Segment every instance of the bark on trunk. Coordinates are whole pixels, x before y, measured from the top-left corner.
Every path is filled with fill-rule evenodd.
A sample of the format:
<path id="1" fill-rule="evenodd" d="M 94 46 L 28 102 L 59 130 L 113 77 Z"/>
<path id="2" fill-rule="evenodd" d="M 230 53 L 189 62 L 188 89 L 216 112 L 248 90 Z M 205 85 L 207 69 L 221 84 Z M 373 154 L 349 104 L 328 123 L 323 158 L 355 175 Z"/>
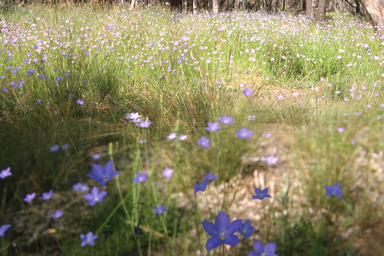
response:
<path id="1" fill-rule="evenodd" d="M 193 14 L 196 14 L 198 11 L 198 0 L 193 0 Z"/>
<path id="2" fill-rule="evenodd" d="M 306 2 L 306 12 L 307 16 L 311 17 L 312 18 L 314 17 L 313 14 L 312 0 L 305 0 Z"/>
<path id="3" fill-rule="evenodd" d="M 136 0 L 132 0 L 131 5 L 129 9 L 129 10 L 133 10 L 134 9 Z"/>
<path id="4" fill-rule="evenodd" d="M 382 29 L 382 34 L 384 31 L 384 0 L 361 0 L 362 3 L 364 7 L 369 14 L 371 18 L 374 25 Z"/>
<path id="5" fill-rule="evenodd" d="M 213 13 L 218 13 L 219 11 L 219 5 L 218 0 L 212 0 L 213 9 Z"/>
<path id="6" fill-rule="evenodd" d="M 318 20 L 325 20 L 326 8 L 326 0 L 319 0 L 318 4 L 317 17 Z"/>

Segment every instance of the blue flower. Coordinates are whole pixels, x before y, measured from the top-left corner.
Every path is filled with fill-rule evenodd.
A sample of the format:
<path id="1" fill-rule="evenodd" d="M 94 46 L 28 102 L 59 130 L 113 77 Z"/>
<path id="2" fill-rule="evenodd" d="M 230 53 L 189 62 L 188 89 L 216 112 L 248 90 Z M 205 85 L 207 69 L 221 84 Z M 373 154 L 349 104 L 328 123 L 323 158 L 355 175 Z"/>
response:
<path id="1" fill-rule="evenodd" d="M 210 139 L 208 139 L 203 136 L 202 136 L 200 140 L 197 141 L 197 142 L 200 146 L 204 148 L 205 146 L 205 148 L 209 148 L 211 146 L 209 145 Z"/>
<path id="2" fill-rule="evenodd" d="M 231 124 L 235 119 L 228 116 L 223 116 L 225 117 L 219 117 L 219 121 L 224 124 L 227 125 Z"/>
<path id="3" fill-rule="evenodd" d="M 172 133 L 168 135 L 167 138 L 168 140 L 172 140 L 177 137 L 177 133 Z"/>
<path id="4" fill-rule="evenodd" d="M 38 99 L 37 102 L 37 103 L 41 103 L 43 100 L 42 99 Z"/>
<path id="5" fill-rule="evenodd" d="M 198 183 L 194 185 L 194 189 L 195 189 L 194 193 L 196 193 L 200 191 L 204 192 L 206 189 L 207 184 L 207 180 L 204 180 L 200 183 Z"/>
<path id="6" fill-rule="evenodd" d="M 246 128 L 242 128 L 238 130 L 237 133 L 237 137 L 241 139 L 244 139 L 245 138 L 249 140 L 252 135 L 254 135 L 254 132 L 251 131 Z"/>
<path id="7" fill-rule="evenodd" d="M 219 127 L 219 123 L 218 122 L 212 123 L 208 122 L 208 127 L 204 128 L 207 130 L 213 132 L 218 131 L 216 130 L 221 129 L 221 127 Z"/>
<path id="8" fill-rule="evenodd" d="M 274 243 L 269 243 L 265 245 L 265 248 L 263 243 L 259 241 L 255 241 L 253 244 L 254 250 L 256 251 L 252 251 L 248 256 L 259 256 L 263 255 L 268 256 L 278 256 L 275 254 L 276 248 L 276 244 Z"/>
<path id="9" fill-rule="evenodd" d="M 2 225 L 4 226 L 0 227 L 0 236 L 4 236 L 4 232 L 12 225 Z"/>
<path id="10" fill-rule="evenodd" d="M 99 191 L 97 187 L 93 187 L 91 191 L 91 193 L 86 194 L 83 198 L 89 201 L 89 206 L 93 206 L 97 203 L 95 202 L 102 202 L 104 197 L 106 196 L 107 192 L 105 191 Z"/>
<path id="11" fill-rule="evenodd" d="M 162 214 L 164 213 L 167 208 L 168 207 L 164 207 L 160 204 L 159 206 L 158 204 L 158 207 L 153 209 L 153 211 L 155 215 Z"/>
<path id="12" fill-rule="evenodd" d="M 0 176 L 1 179 L 3 179 L 8 176 L 11 176 L 12 174 L 10 171 L 11 168 L 9 167 L 6 169 L 1 171 Z"/>
<path id="13" fill-rule="evenodd" d="M 56 212 L 51 214 L 51 216 L 53 219 L 57 219 L 61 217 L 63 215 L 63 211 L 61 211 L 57 210 Z"/>
<path id="14" fill-rule="evenodd" d="M 245 237 L 248 238 L 250 237 L 254 230 L 254 228 L 251 224 L 250 220 L 249 220 L 245 221 L 245 222 L 241 224 L 241 226 L 238 231 L 241 234 Z"/>
<path id="15" fill-rule="evenodd" d="M 79 183 L 73 185 L 73 186 L 72 190 L 75 191 L 81 192 L 88 191 L 89 189 L 89 188 L 85 183 L 84 185 L 79 182 Z"/>
<path id="16" fill-rule="evenodd" d="M 146 174 L 145 172 L 142 174 L 137 173 L 136 172 L 135 177 L 132 181 L 136 183 L 141 183 L 149 179 L 148 178 L 147 176 L 146 178 Z"/>
<path id="17" fill-rule="evenodd" d="M 215 180 L 217 180 L 215 179 L 219 176 L 215 176 L 214 177 L 213 172 L 208 173 L 210 174 L 204 174 L 205 179 L 210 183 Z"/>
<path id="18" fill-rule="evenodd" d="M 75 102 L 81 105 L 84 105 L 84 101 L 83 101 L 80 99 L 79 99 Z"/>
<path id="19" fill-rule="evenodd" d="M 109 30 L 113 29 L 113 25 L 111 24 L 109 24 L 108 27 Z"/>
<path id="20" fill-rule="evenodd" d="M 268 193 L 268 188 L 263 189 L 265 190 L 260 190 L 259 188 L 255 188 L 254 193 L 255 191 L 255 195 L 252 196 L 252 199 L 256 199 L 263 200 L 265 198 L 271 198 L 271 197 Z"/>
<path id="21" fill-rule="evenodd" d="M 53 195 L 53 193 L 51 189 L 48 193 L 43 193 L 41 198 L 40 196 L 40 199 L 47 200 L 51 199 Z"/>
<path id="22" fill-rule="evenodd" d="M 52 145 L 54 146 L 50 147 L 50 152 L 54 152 L 58 150 L 59 150 L 60 147 L 57 145 Z"/>
<path id="23" fill-rule="evenodd" d="M 242 91 L 243 93 L 246 97 L 253 96 L 253 92 L 254 90 L 247 88 L 246 88 Z"/>
<path id="24" fill-rule="evenodd" d="M 94 240 L 99 237 L 98 236 L 94 236 L 92 232 L 88 232 L 86 235 L 82 234 L 81 233 L 80 237 L 82 241 L 81 245 L 82 247 L 86 245 L 89 245 L 94 246 Z"/>
<path id="25" fill-rule="evenodd" d="M 341 193 L 343 189 L 341 189 L 338 183 L 334 183 L 332 187 L 328 185 L 324 186 L 324 187 L 326 190 L 326 196 L 335 196 L 339 198 L 343 197 L 342 196 Z"/>
<path id="26" fill-rule="evenodd" d="M 206 250 L 211 250 L 219 246 L 224 243 L 225 244 L 233 246 L 237 245 L 239 241 L 238 237 L 234 233 L 240 229 L 242 222 L 242 220 L 236 220 L 231 223 L 228 216 L 225 212 L 221 211 L 217 216 L 215 220 L 215 224 L 205 221 L 202 222 L 202 225 L 205 231 L 212 237 L 207 240 L 206 245 Z"/>
<path id="27" fill-rule="evenodd" d="M 71 146 L 67 143 L 61 146 L 62 150 L 65 150 L 69 148 Z"/>
<path id="28" fill-rule="evenodd" d="M 99 185 L 100 185 L 104 186 L 108 181 L 116 175 L 120 173 L 118 170 L 113 171 L 113 160 L 111 160 L 105 165 L 104 169 L 102 166 L 95 164 L 92 165 L 92 171 L 93 173 L 88 174 L 88 177 L 95 179 L 97 181 L 99 181 Z"/>
<path id="29" fill-rule="evenodd" d="M 36 193 L 31 193 L 33 194 L 27 194 L 27 196 L 22 200 L 28 203 L 32 203 L 31 202 L 35 197 Z"/>
<path id="30" fill-rule="evenodd" d="M 147 120 L 143 121 L 139 122 L 141 123 L 135 124 L 139 127 L 142 128 L 146 128 L 150 126 L 151 122 L 150 122 Z"/>
<path id="31" fill-rule="evenodd" d="M 163 176 L 166 178 L 171 178 L 173 173 L 173 170 L 167 167 L 162 171 Z"/>

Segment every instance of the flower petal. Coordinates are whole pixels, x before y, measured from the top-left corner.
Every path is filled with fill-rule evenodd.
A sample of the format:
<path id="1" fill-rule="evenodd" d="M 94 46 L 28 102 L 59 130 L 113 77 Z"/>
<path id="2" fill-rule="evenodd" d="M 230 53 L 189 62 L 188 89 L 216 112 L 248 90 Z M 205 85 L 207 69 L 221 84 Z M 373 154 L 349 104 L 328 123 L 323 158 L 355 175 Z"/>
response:
<path id="1" fill-rule="evenodd" d="M 235 233 L 235 232 L 241 228 L 242 224 L 242 220 L 236 220 L 232 222 L 228 225 L 228 226 L 226 230 L 227 234 L 227 235 L 231 235 Z"/>
<path id="2" fill-rule="evenodd" d="M 264 245 L 263 243 L 259 241 L 255 241 L 253 244 L 253 245 L 255 252 L 259 254 L 260 255 L 264 253 Z"/>
<path id="3" fill-rule="evenodd" d="M 100 182 L 101 180 L 101 178 L 96 175 L 97 174 L 91 173 L 87 175 L 89 177 L 93 179 L 95 179 L 95 180 Z"/>
<path id="4" fill-rule="evenodd" d="M 260 254 L 256 253 L 258 252 L 252 251 L 251 254 L 250 252 L 248 256 L 260 256 Z"/>
<path id="5" fill-rule="evenodd" d="M 265 246 L 264 251 L 266 255 L 267 256 L 275 256 L 275 254 L 274 254 L 276 250 L 276 244 L 274 243 L 269 243 Z"/>
<path id="6" fill-rule="evenodd" d="M 227 237 L 223 240 L 221 241 L 225 244 L 233 246 L 237 245 L 239 242 L 239 238 L 235 235 L 231 235 Z"/>
<path id="7" fill-rule="evenodd" d="M 92 172 L 97 176 L 100 178 L 102 178 L 104 175 L 104 170 L 102 166 L 95 164 L 93 164 L 92 167 Z"/>
<path id="8" fill-rule="evenodd" d="M 216 237 L 212 237 L 208 239 L 206 243 L 206 248 L 208 251 L 212 249 L 216 248 L 222 244 L 222 240 Z"/>
<path id="9" fill-rule="evenodd" d="M 214 237 L 218 236 L 218 231 L 216 227 L 213 223 L 205 221 L 204 222 L 203 220 L 202 225 L 204 229 L 210 236 Z"/>
<path id="10" fill-rule="evenodd" d="M 109 178 L 113 171 L 113 160 L 111 160 L 108 162 L 107 163 L 104 168 L 104 175 L 108 177 Z"/>
<path id="11" fill-rule="evenodd" d="M 89 200 L 91 200 L 95 197 L 91 194 L 89 193 L 85 195 L 84 194 L 84 199 Z"/>
<path id="12" fill-rule="evenodd" d="M 215 220 L 215 225 L 218 231 L 220 232 L 226 230 L 230 223 L 230 220 L 228 216 L 225 212 L 221 211 L 217 216 Z"/>

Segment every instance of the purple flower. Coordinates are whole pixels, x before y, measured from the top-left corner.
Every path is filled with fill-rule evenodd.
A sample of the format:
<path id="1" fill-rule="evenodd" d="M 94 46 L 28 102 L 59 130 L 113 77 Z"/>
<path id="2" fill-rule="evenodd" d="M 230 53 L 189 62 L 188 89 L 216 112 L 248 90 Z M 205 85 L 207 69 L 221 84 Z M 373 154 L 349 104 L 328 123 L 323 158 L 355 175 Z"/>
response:
<path id="1" fill-rule="evenodd" d="M 204 174 L 205 180 L 207 180 L 208 183 L 210 183 L 215 180 L 217 180 L 215 179 L 219 176 L 215 176 L 214 177 L 213 172 L 208 173 L 210 174 Z"/>
<path id="2" fill-rule="evenodd" d="M 59 76 L 55 77 L 54 81 L 55 80 L 57 82 L 61 80 L 61 78 L 62 77 Z"/>
<path id="3" fill-rule="evenodd" d="M 44 73 L 41 77 L 42 80 L 45 80 L 46 76 L 47 77 Z"/>
<path id="4" fill-rule="evenodd" d="M 244 236 L 244 237 L 249 238 L 253 232 L 254 231 L 254 227 L 251 225 L 251 221 L 249 220 L 245 221 L 245 222 L 241 224 L 240 229 L 239 227 L 238 232 Z"/>
<path id="5" fill-rule="evenodd" d="M 46 192 L 41 195 L 43 196 L 38 198 L 45 200 L 48 200 L 52 198 L 53 194 L 52 190 L 50 190 L 47 194 Z"/>
<path id="6" fill-rule="evenodd" d="M 105 165 L 104 169 L 102 166 L 95 164 L 92 165 L 92 171 L 93 173 L 88 174 L 88 177 L 92 178 L 99 182 L 99 186 L 100 185 L 104 186 L 108 181 L 116 175 L 120 173 L 118 170 L 113 171 L 113 160 L 111 160 Z"/>
<path id="7" fill-rule="evenodd" d="M 155 215 L 162 214 L 164 213 L 167 208 L 168 207 L 164 207 L 160 204 L 159 206 L 158 204 L 158 207 L 153 209 L 153 211 Z"/>
<path id="8" fill-rule="evenodd" d="M 242 128 L 238 130 L 237 133 L 238 138 L 242 139 L 246 138 L 246 139 L 250 140 L 250 138 L 253 134 L 254 136 L 254 132 L 251 131 L 246 128 Z"/>
<path id="9" fill-rule="evenodd" d="M 218 247 L 223 243 L 229 245 L 233 246 L 237 245 L 239 241 L 238 237 L 233 234 L 241 228 L 242 220 L 236 220 L 231 223 L 228 216 L 225 212 L 221 211 L 217 216 L 215 220 L 215 224 L 205 221 L 202 222 L 202 225 L 205 231 L 212 237 L 207 240 L 206 245 L 206 250 L 211 250 Z"/>
<path id="10" fill-rule="evenodd" d="M 344 132 L 346 130 L 342 127 L 338 127 L 336 130 L 340 133 Z"/>
<path id="11" fill-rule="evenodd" d="M 208 122 L 208 127 L 204 128 L 209 131 L 214 132 L 222 128 L 218 126 L 220 125 L 219 124 L 218 122 L 212 123 Z"/>
<path id="12" fill-rule="evenodd" d="M 177 138 L 182 141 L 186 140 L 187 139 L 187 135 L 181 134 L 183 135 L 181 135 Z"/>
<path id="13" fill-rule="evenodd" d="M 163 176 L 166 178 L 171 178 L 173 173 L 173 170 L 167 167 L 162 171 Z"/>
<path id="14" fill-rule="evenodd" d="M 61 146 L 62 150 L 65 150 L 69 148 L 71 146 L 67 143 Z"/>
<path id="15" fill-rule="evenodd" d="M 332 187 L 328 185 L 324 186 L 324 187 L 326 190 L 326 196 L 338 196 L 336 197 L 340 198 L 342 197 L 341 193 L 343 189 L 341 189 L 338 183 L 334 183 Z"/>
<path id="16" fill-rule="evenodd" d="M 142 144 L 148 141 L 146 140 L 139 140 L 139 143 Z"/>
<path id="17" fill-rule="evenodd" d="M 86 245 L 89 245 L 94 246 L 94 240 L 99 237 L 98 236 L 94 236 L 92 232 L 88 232 L 86 235 L 82 234 L 81 233 L 80 237 L 82 241 L 81 245 L 82 247 Z"/>
<path id="18" fill-rule="evenodd" d="M 135 177 L 132 181 L 136 183 L 141 183 L 149 179 L 148 178 L 147 176 L 146 178 L 146 173 L 144 172 L 143 174 L 137 173 L 136 172 Z"/>
<path id="19" fill-rule="evenodd" d="M 168 140 L 172 140 L 177 137 L 176 133 L 172 133 L 167 136 Z"/>
<path id="20" fill-rule="evenodd" d="M 225 117 L 219 117 L 219 121 L 224 124 L 227 125 L 231 124 L 235 119 L 228 116 L 223 116 Z"/>
<path id="21" fill-rule="evenodd" d="M 112 28 L 113 30 L 113 25 L 111 24 L 109 24 L 107 28 L 111 30 Z"/>
<path id="22" fill-rule="evenodd" d="M 142 128 L 146 128 L 150 126 L 151 122 L 150 122 L 147 120 L 143 121 L 139 122 L 141 123 L 135 124 L 139 127 Z"/>
<path id="23" fill-rule="evenodd" d="M 76 184 L 74 184 L 72 189 L 73 191 L 84 192 L 89 190 L 89 187 L 85 184 L 81 184 L 80 182 Z"/>
<path id="24" fill-rule="evenodd" d="M 278 158 L 272 155 L 270 156 L 269 156 L 266 158 L 268 166 L 269 165 L 275 165 L 277 163 L 278 159 Z"/>
<path id="25" fill-rule="evenodd" d="M 25 198 L 22 200 L 28 203 L 32 203 L 31 202 L 35 197 L 36 193 L 31 193 L 33 194 L 27 194 Z"/>
<path id="26" fill-rule="evenodd" d="M 81 105 L 84 105 L 84 101 L 83 101 L 80 99 L 79 99 L 75 102 Z"/>
<path id="27" fill-rule="evenodd" d="M 265 245 L 265 248 L 263 243 L 259 241 L 255 241 L 253 244 L 254 250 L 256 251 L 252 251 L 248 256 L 259 256 L 263 255 L 268 256 L 278 256 L 275 254 L 276 248 L 276 244 L 274 243 L 269 243 Z"/>
<path id="28" fill-rule="evenodd" d="M 259 188 L 255 188 L 254 193 L 255 191 L 255 195 L 252 196 L 252 199 L 256 199 L 263 200 L 265 198 L 271 198 L 271 197 L 268 193 L 268 188 L 263 189 L 265 190 L 260 190 Z"/>
<path id="29" fill-rule="evenodd" d="M 4 236 L 5 231 L 12 225 L 2 225 L 4 226 L 0 227 L 0 236 Z"/>
<path id="30" fill-rule="evenodd" d="M 85 199 L 89 201 L 89 206 L 93 206 L 97 203 L 95 202 L 102 202 L 104 197 L 106 196 L 107 192 L 105 191 L 99 191 L 97 187 L 93 187 L 91 191 L 91 193 L 86 194 L 84 197 Z"/>
<path id="31" fill-rule="evenodd" d="M 1 179 L 3 179 L 8 176 L 11 176 L 12 174 L 10 171 L 11 168 L 9 167 L 6 169 L 1 171 L 0 176 Z"/>
<path id="32" fill-rule="evenodd" d="M 43 100 L 42 99 L 38 99 L 37 102 L 37 103 L 41 103 Z"/>
<path id="33" fill-rule="evenodd" d="M 246 97 L 253 96 L 253 92 L 254 90 L 248 88 L 244 88 L 246 89 L 242 90 L 243 93 Z"/>
<path id="34" fill-rule="evenodd" d="M 202 136 L 200 140 L 197 141 L 197 142 L 200 146 L 204 148 L 205 146 L 205 148 L 209 148 L 211 146 L 209 145 L 210 139 L 208 139 L 203 136 Z"/>
<path id="35" fill-rule="evenodd" d="M 53 219 L 57 219 L 61 217 L 63 215 L 63 211 L 61 211 L 57 210 L 56 212 L 51 214 L 51 216 Z"/>
<path id="36" fill-rule="evenodd" d="M 207 180 L 204 179 L 201 183 L 197 183 L 194 185 L 194 189 L 195 189 L 194 193 L 196 193 L 200 191 L 204 192 L 206 189 L 207 184 Z"/>
<path id="37" fill-rule="evenodd" d="M 66 75 L 66 77 L 69 77 L 70 76 L 70 72 L 67 72 Z"/>

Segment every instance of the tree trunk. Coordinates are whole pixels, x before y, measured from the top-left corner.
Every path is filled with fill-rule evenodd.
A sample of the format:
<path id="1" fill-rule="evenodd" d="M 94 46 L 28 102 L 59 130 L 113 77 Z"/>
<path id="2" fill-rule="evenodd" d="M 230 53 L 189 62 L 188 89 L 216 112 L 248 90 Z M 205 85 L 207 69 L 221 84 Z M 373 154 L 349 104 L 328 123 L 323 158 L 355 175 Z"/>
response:
<path id="1" fill-rule="evenodd" d="M 136 0 L 132 0 L 131 5 L 129 9 L 129 10 L 133 10 L 134 9 Z"/>
<path id="2" fill-rule="evenodd" d="M 198 0 L 193 0 L 193 14 L 196 14 L 198 11 Z"/>
<path id="3" fill-rule="evenodd" d="M 218 0 L 212 0 L 213 8 L 213 13 L 218 13 L 219 11 L 219 5 Z"/>
<path id="4" fill-rule="evenodd" d="M 359 0 L 356 0 L 354 1 L 356 5 L 356 10 L 355 11 L 356 15 L 360 15 L 361 13 L 360 4 Z"/>
<path id="5" fill-rule="evenodd" d="M 307 16 L 311 17 L 311 18 L 315 17 L 313 16 L 314 12 L 313 14 L 312 0 L 305 0 L 306 2 L 306 12 Z"/>
<path id="6" fill-rule="evenodd" d="M 326 8 L 327 1 L 325 0 L 319 0 L 318 5 L 317 16 L 317 20 L 325 20 Z"/>
<path id="7" fill-rule="evenodd" d="M 383 29 L 384 29 L 384 0 L 361 0 L 361 2 L 366 10 L 370 16 L 374 25 L 382 29 Z M 384 32 L 383 30 L 381 31 Z"/>

